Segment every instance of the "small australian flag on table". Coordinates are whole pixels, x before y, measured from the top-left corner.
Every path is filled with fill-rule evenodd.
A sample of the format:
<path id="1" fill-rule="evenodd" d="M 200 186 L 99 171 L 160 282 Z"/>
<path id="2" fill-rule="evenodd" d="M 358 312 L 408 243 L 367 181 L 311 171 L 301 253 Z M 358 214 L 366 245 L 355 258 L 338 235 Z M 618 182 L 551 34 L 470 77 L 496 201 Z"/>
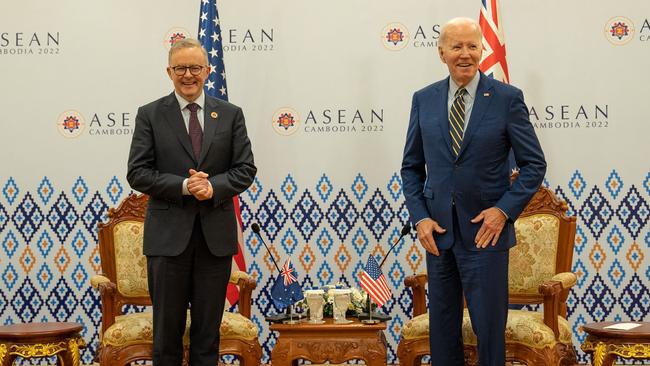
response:
<path id="1" fill-rule="evenodd" d="M 271 290 L 271 296 L 275 307 L 280 310 L 284 309 L 290 305 L 304 299 L 304 297 L 301 286 L 297 279 L 297 272 L 290 259 L 287 259 Z"/>

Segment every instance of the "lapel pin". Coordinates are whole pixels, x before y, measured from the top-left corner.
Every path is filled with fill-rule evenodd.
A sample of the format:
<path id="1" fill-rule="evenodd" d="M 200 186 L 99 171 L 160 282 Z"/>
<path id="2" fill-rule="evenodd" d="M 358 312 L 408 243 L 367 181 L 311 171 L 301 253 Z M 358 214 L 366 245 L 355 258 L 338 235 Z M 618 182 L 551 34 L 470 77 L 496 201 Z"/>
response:
<path id="1" fill-rule="evenodd" d="M 485 97 L 489 97 L 490 95 L 490 93 L 488 92 L 486 92 L 482 95 Z"/>
<path id="2" fill-rule="evenodd" d="M 218 117 L 218 113 L 213 111 L 210 115 L 212 119 L 216 119 Z"/>

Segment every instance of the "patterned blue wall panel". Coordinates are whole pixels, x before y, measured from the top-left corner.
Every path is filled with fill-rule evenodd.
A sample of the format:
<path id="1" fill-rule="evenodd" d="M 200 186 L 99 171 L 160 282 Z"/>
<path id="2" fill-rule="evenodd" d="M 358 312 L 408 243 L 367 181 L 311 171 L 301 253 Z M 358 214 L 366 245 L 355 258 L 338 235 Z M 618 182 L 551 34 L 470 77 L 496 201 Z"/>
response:
<path id="1" fill-rule="evenodd" d="M 320 175 L 313 186 L 305 185 L 294 174 L 287 174 L 276 187 L 258 177 L 251 188 L 241 196 L 244 242 L 249 272 L 257 279 L 258 287 L 254 295 L 253 320 L 262 330 L 260 337 L 266 362 L 277 336 L 269 332 L 263 315 L 277 312 L 270 299 L 274 267 L 261 243 L 251 234 L 249 227 L 254 221 L 259 223 L 280 262 L 291 256 L 305 288 L 340 282 L 358 287 L 358 274 L 370 254 L 382 259 L 408 218 L 402 194 L 400 177 L 395 172 L 383 182 L 370 182 L 360 173 L 351 181 L 336 182 L 327 174 Z M 98 294 L 90 288 L 89 278 L 101 270 L 95 225 L 106 218 L 107 208 L 116 206 L 130 191 L 123 178 L 113 177 L 102 187 L 90 187 L 83 177 L 78 177 L 71 187 L 60 187 L 48 176 L 28 184 L 15 177 L 0 177 L 0 294 L 0 323 L 5 324 L 34 321 L 77 321 L 85 324 L 83 335 L 89 346 L 82 353 L 83 363 L 91 363 L 97 346 L 101 312 Z M 579 325 L 600 320 L 647 320 L 650 316 L 650 234 L 648 230 L 650 183 L 650 173 L 640 182 L 628 182 L 615 170 L 597 182 L 590 182 L 577 170 L 563 182 L 546 182 L 560 197 L 568 202 L 570 213 L 579 217 L 573 269 L 579 276 L 578 285 L 568 300 L 569 320 L 572 325 L 576 348 L 585 339 Z M 412 307 L 410 294 L 403 286 L 403 277 L 424 270 L 424 253 L 413 235 L 395 248 L 383 267 L 393 291 L 393 298 L 382 308 L 394 317 L 388 324 L 389 362 L 396 362 L 396 350 L 400 329 L 409 318 Z M 586 362 L 585 354 L 579 353 L 580 362 Z"/>

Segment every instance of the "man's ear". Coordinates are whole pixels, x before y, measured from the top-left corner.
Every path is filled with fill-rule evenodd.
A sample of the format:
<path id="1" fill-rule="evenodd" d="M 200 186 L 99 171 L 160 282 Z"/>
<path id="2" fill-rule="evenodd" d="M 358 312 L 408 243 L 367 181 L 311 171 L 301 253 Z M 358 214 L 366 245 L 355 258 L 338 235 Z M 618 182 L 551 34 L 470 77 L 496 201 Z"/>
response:
<path id="1" fill-rule="evenodd" d="M 442 47 L 440 46 L 438 46 L 438 50 L 439 56 L 442 62 L 446 64 L 446 62 L 444 58 L 444 52 Z"/>

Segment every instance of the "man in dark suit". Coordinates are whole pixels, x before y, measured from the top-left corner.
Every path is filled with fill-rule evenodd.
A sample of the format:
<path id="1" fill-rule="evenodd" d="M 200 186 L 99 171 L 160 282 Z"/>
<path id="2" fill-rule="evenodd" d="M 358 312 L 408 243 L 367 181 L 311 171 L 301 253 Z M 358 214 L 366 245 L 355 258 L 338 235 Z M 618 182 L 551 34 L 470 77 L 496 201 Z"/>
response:
<path id="1" fill-rule="evenodd" d="M 127 179 L 132 188 L 150 196 L 144 224 L 144 253 L 147 257 L 149 290 L 153 305 L 153 362 L 155 366 L 181 365 L 183 352 L 182 343 L 188 306 L 191 306 L 190 365 L 217 366 L 220 325 L 224 309 L 227 285 L 231 271 L 232 255 L 237 252 L 237 224 L 232 199 L 251 185 L 256 173 L 250 143 L 241 109 L 235 105 L 207 96 L 203 92 L 204 84 L 210 72 L 206 52 L 198 41 L 186 39 L 176 43 L 170 48 L 167 72 L 174 85 L 175 91 L 169 95 L 139 108 L 129 156 Z"/>
<path id="2" fill-rule="evenodd" d="M 467 18 L 455 18 L 442 27 L 438 50 L 440 58 L 448 67 L 451 76 L 426 87 L 414 94 L 401 171 L 407 206 L 421 244 L 427 252 L 431 365 L 454 366 L 463 364 L 463 345 L 461 332 L 464 296 L 478 341 L 479 363 L 483 366 L 503 366 L 505 362 L 505 332 L 508 292 L 508 251 L 515 243 L 514 222 L 541 184 L 546 168 L 543 152 L 530 122 L 522 93 L 519 89 L 489 78 L 477 71 L 482 53 L 482 35 L 477 22 Z M 508 156 L 511 149 L 520 170 L 519 178 L 510 186 Z"/>

